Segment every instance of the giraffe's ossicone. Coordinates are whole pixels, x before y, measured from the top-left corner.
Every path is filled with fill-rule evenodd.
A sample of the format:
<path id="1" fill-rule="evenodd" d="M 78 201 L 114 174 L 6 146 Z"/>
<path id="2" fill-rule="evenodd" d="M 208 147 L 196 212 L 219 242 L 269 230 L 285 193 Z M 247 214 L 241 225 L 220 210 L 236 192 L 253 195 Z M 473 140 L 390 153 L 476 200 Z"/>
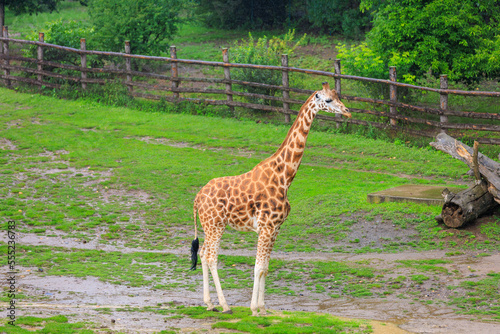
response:
<path id="1" fill-rule="evenodd" d="M 258 240 L 251 308 L 253 315 L 265 314 L 264 296 L 265 280 L 268 270 L 270 254 L 281 226 L 287 217 L 291 208 L 286 195 L 300 165 L 311 125 L 318 111 L 337 113 L 350 118 L 351 114 L 340 100 L 336 92 L 330 89 L 328 83 L 323 83 L 323 89 L 312 94 L 304 104 L 282 144 L 274 154 L 257 165 L 250 171 L 241 175 L 216 178 L 203 187 L 195 197 L 193 211 L 195 227 L 195 238 L 192 245 L 192 269 L 196 269 L 198 248 L 197 227 L 197 213 L 205 235 L 205 239 L 199 254 L 202 263 L 204 300 L 209 310 L 216 310 L 211 301 L 209 290 L 209 270 L 212 275 L 220 304 L 226 314 L 231 312 L 223 294 L 217 271 L 217 263 L 220 241 L 227 225 L 239 231 L 255 231 L 258 235 Z"/>

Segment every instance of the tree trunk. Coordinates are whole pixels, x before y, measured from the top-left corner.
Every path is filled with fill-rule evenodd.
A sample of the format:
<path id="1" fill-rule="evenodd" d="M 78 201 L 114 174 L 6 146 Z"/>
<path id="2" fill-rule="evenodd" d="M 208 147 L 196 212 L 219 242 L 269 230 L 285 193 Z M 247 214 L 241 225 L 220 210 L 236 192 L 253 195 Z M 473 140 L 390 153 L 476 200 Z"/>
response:
<path id="1" fill-rule="evenodd" d="M 491 194 L 487 190 L 487 186 L 486 182 L 481 182 L 468 189 L 467 189 L 456 194 L 449 192 L 445 193 L 445 203 L 442 209 L 441 218 L 447 226 L 455 228 L 463 226 L 470 222 L 474 222 L 478 217 L 492 209 L 496 204 Z"/>
<path id="2" fill-rule="evenodd" d="M 436 138 L 436 142 L 429 143 L 430 145 L 466 163 L 472 171 L 476 178 L 476 184 L 468 189 L 455 194 L 446 190 L 442 193 L 445 198 L 445 203 L 443 206 L 441 215 L 435 218 L 443 221 L 447 226 L 456 228 L 474 221 L 481 215 L 496 207 L 500 200 L 500 164 L 478 152 L 478 145 L 476 142 L 473 149 L 457 140 L 441 132 Z"/>
<path id="3" fill-rule="evenodd" d="M 5 4 L 3 0 L 0 0 L 0 36 L 3 36 L 3 27 L 5 23 Z"/>
<path id="4" fill-rule="evenodd" d="M 437 149 L 449 154 L 455 158 L 460 160 L 467 164 L 474 171 L 475 165 L 473 157 L 474 155 L 474 150 L 470 147 L 451 137 L 441 132 L 436 138 L 436 141 L 429 144 Z M 487 189 L 493 196 L 496 202 L 500 203 L 500 163 L 497 162 L 487 157 L 480 153 L 478 153 L 477 163 L 476 167 L 482 178 L 484 178 L 487 183 Z"/>

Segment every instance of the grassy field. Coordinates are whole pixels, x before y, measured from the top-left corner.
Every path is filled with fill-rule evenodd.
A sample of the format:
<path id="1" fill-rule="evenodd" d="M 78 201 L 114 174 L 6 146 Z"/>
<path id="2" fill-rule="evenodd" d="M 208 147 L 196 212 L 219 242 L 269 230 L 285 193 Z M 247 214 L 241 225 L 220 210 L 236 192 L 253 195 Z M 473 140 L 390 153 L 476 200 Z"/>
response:
<path id="1" fill-rule="evenodd" d="M 1 130 L 0 171 L 2 216 L 18 222 L 17 233 L 46 241 L 41 244 L 19 244 L 17 257 L 21 268 L 42 268 L 41 276 L 95 277 L 107 283 L 166 291 L 181 289 L 194 292 L 201 288 L 200 271 L 189 272 L 188 246 L 193 236 L 192 201 L 198 190 L 213 177 L 243 173 L 273 152 L 287 134 L 288 126 L 224 118 L 140 111 L 121 107 L 111 107 L 84 100 L 70 101 L 0 89 Z M 456 255 L 472 252 L 486 256 L 497 254 L 500 246 L 500 220 L 494 217 L 473 229 L 449 230 L 433 220 L 440 210 L 437 206 L 397 203 L 369 204 L 366 199 L 368 193 L 404 184 L 433 184 L 459 186 L 468 181 L 466 165 L 430 148 L 418 148 L 355 136 L 312 130 L 303 163 L 289 193 L 292 211 L 281 231 L 274 250 L 279 259 L 272 259 L 267 292 L 271 295 L 296 296 L 307 294 L 326 294 L 332 298 L 368 298 L 394 296 L 424 300 L 417 287 L 426 284 L 455 293 L 442 300 L 428 300 L 433 303 L 457 306 L 457 311 L 492 318 L 497 317 L 499 275 L 494 272 L 469 280 L 462 273 L 451 270 Z M 253 254 L 256 244 L 256 234 L 227 230 L 223 238 L 220 275 L 226 290 L 247 288 L 252 285 Z M 444 260 L 413 260 L 394 262 L 392 268 L 383 268 L 370 261 L 349 262 L 317 259 L 322 254 L 353 254 L 422 252 L 445 250 L 449 257 Z M 452 277 L 459 283 L 438 285 L 434 280 L 437 275 Z M 313 260 L 299 261 L 287 254 L 313 254 Z M 41 302 L 45 298 L 29 295 L 19 297 L 26 301 Z M 97 249 L 80 249 L 86 243 L 96 245 Z M 66 240 L 67 246 L 49 240 Z M 2 253 L 7 251 L 3 242 Z"/>

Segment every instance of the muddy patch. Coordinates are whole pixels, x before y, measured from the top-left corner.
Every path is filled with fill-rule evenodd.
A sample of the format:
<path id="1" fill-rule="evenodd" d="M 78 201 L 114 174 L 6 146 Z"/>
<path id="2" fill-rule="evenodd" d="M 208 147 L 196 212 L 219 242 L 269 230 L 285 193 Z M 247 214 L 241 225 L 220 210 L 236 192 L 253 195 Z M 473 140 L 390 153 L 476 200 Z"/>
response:
<path id="1" fill-rule="evenodd" d="M 21 128 L 23 120 L 19 119 L 17 120 L 12 120 L 5 123 L 7 127 L 7 129 L 16 128 Z"/>
<path id="2" fill-rule="evenodd" d="M 17 146 L 11 141 L 5 138 L 0 138 L 0 149 L 3 150 L 17 150 Z"/>
<path id="3" fill-rule="evenodd" d="M 191 148 L 200 150 L 204 151 L 206 150 L 214 152 L 221 152 L 232 155 L 237 156 L 250 158 L 258 152 L 237 148 L 215 147 L 202 146 L 186 142 L 173 141 L 167 138 L 156 138 L 148 136 L 143 137 L 125 137 L 125 139 L 134 139 L 145 142 L 151 144 L 158 144 L 165 145 L 178 148 Z M 266 154 L 268 153 L 261 152 L 261 154 Z"/>
<path id="4" fill-rule="evenodd" d="M 23 315 L 50 316 L 60 314 L 68 315 L 72 321 L 90 321 L 111 332 L 136 333 L 145 333 L 174 328 L 183 332 L 198 331 L 219 332 L 212 329 L 208 320 L 195 320 L 187 318 L 169 317 L 144 308 L 163 309 L 176 305 L 193 306 L 202 306 L 201 280 L 198 288 L 194 291 L 179 289 L 172 291 L 163 291 L 145 287 L 137 288 L 103 282 L 94 277 L 82 278 L 51 276 L 41 277 L 36 268 L 21 267 L 19 274 L 19 290 L 29 297 L 29 302 L 20 300 L 18 304 Z M 266 295 L 266 305 L 272 312 L 287 311 L 307 311 L 327 313 L 337 316 L 361 319 L 374 319 L 379 322 L 372 323 L 375 333 L 406 333 L 405 330 L 411 333 L 497 333 L 500 328 L 499 324 L 473 321 L 467 316 L 456 314 L 453 309 L 445 305 L 429 305 L 410 299 L 400 299 L 390 296 L 386 298 L 333 298 L 315 293 L 307 293 L 302 296 Z M 231 306 L 249 306 L 251 294 L 251 287 L 246 289 L 226 290 L 226 299 Z M 386 254 L 378 254 L 379 259 L 387 259 Z M 438 257 L 440 253 L 436 252 L 429 257 Z M 1 269 L 2 274 L 6 273 L 5 268 Z M 491 260 L 498 261 L 498 257 Z"/>
<path id="5" fill-rule="evenodd" d="M 96 128 L 94 127 L 90 128 L 80 128 L 80 131 L 85 132 L 98 132 Z"/>

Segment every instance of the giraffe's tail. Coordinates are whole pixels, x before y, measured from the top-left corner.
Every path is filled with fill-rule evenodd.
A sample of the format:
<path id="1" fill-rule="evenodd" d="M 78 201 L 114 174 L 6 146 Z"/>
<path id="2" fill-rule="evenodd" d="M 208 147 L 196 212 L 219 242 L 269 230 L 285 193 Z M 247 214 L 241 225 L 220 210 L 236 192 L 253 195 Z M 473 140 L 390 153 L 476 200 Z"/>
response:
<path id="1" fill-rule="evenodd" d="M 192 265 L 190 269 L 191 270 L 195 270 L 197 266 L 199 244 L 199 241 L 197 235 L 197 202 L 195 198 L 193 209 L 194 222 L 195 232 L 195 237 L 193 241 L 192 240 L 191 251 L 191 259 Z"/>

